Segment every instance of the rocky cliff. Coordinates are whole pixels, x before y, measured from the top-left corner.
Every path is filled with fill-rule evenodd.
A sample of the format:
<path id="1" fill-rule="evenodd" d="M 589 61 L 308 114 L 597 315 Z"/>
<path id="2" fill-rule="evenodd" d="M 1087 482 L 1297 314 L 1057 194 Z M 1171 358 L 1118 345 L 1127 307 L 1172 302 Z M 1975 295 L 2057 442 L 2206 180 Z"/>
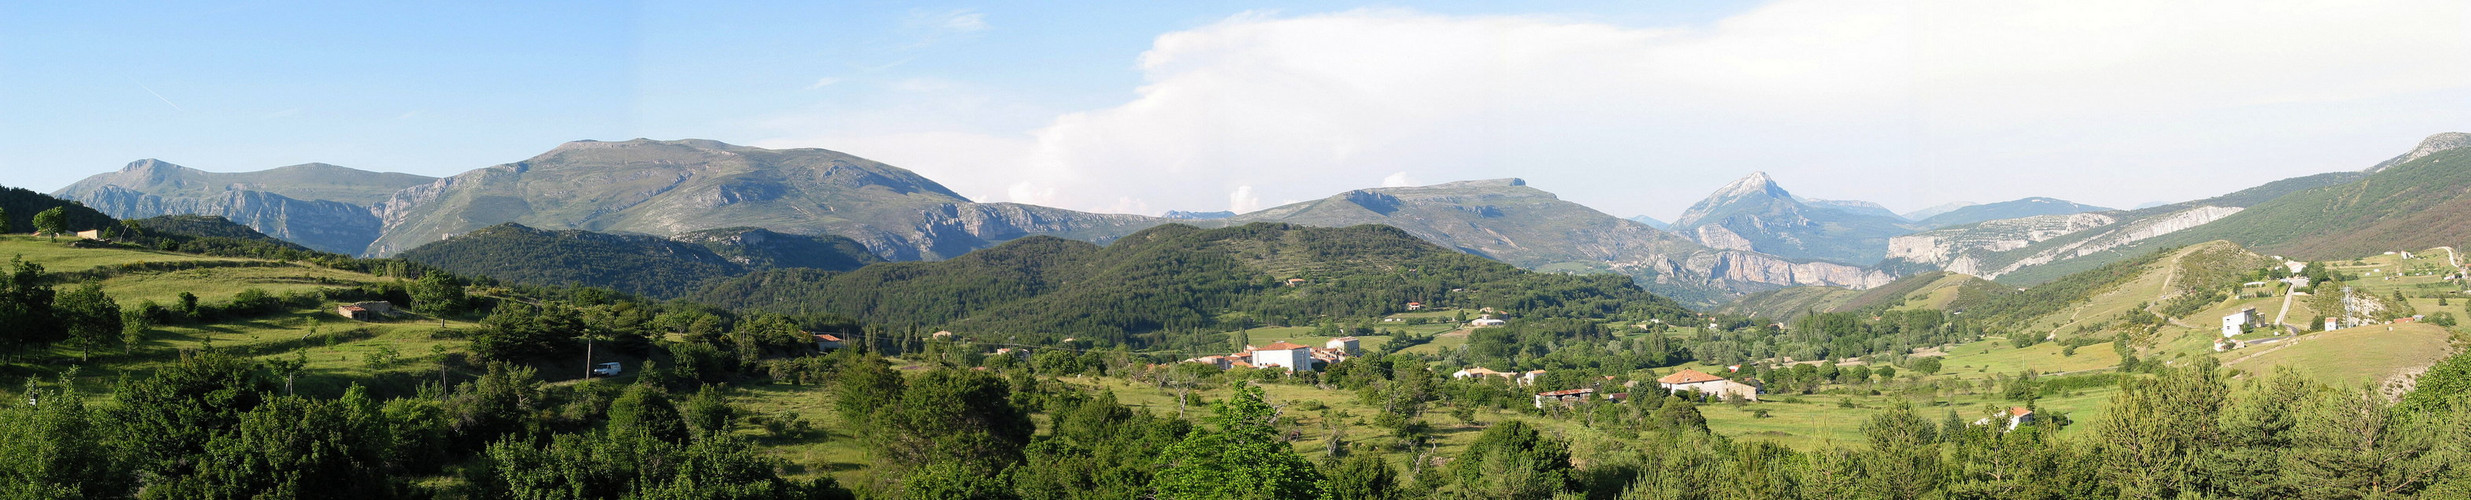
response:
<path id="1" fill-rule="evenodd" d="M 370 206 L 396 190 L 431 182 L 431 178 L 408 174 L 372 172 L 314 163 L 251 172 L 229 173 L 203 171 L 153 159 L 134 161 L 118 171 L 95 175 L 60 190 L 54 196 L 80 202 L 120 219 L 138 219 L 169 215 L 217 215 L 251 227 L 263 233 L 320 250 L 347 254 L 356 253 L 378 238 L 381 227 Z"/>

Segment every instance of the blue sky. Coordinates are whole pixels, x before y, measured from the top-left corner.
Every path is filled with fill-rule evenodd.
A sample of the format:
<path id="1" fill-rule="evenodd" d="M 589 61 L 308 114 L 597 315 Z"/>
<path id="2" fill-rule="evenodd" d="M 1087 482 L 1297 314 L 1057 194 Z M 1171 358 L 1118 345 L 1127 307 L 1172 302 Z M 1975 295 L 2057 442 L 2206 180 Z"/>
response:
<path id="1" fill-rule="evenodd" d="M 981 201 L 1027 201 L 1087 210 L 1139 212 L 1260 208 L 1355 188 L 1511 176 L 1617 215 L 1670 216 L 1727 180 L 1763 169 L 1803 196 L 1875 200 L 1904 211 L 1949 201 L 2051 196 L 2114 206 L 2209 196 L 2292 175 L 2365 167 L 2431 133 L 2469 128 L 2471 13 L 2443 2 L 2270 3 L 2261 8 L 2095 1 L 1992 10 L 1966 2 L 1781 0 L 1768 2 L 1377 3 L 1176 2 L 936 4 L 837 2 L 230 3 L 215 5 L 57 2 L 0 6 L 0 184 L 49 190 L 143 157 L 209 170 L 242 171 L 309 162 L 441 176 L 529 157 L 570 139 L 705 138 L 758 146 L 833 148 L 915 169 Z"/>

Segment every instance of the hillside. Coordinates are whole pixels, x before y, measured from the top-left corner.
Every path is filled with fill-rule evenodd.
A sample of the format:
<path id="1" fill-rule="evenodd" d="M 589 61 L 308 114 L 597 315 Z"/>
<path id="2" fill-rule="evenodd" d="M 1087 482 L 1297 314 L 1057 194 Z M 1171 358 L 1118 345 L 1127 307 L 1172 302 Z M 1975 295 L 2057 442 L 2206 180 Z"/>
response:
<path id="1" fill-rule="evenodd" d="M 646 235 L 613 234 L 574 230 L 549 231 L 509 223 L 478 230 L 404 252 L 398 258 L 436 266 L 460 275 L 493 277 L 505 282 L 553 287 L 575 285 L 600 287 L 657 297 L 674 297 L 695 289 L 708 281 L 758 270 L 782 268 L 816 268 L 844 271 L 879 261 L 848 239 L 793 236 L 756 229 L 731 229 L 696 232 L 679 241 Z"/>
<path id="2" fill-rule="evenodd" d="M 10 233 L 31 233 L 35 231 L 32 220 L 38 213 L 55 208 L 61 208 L 71 231 L 98 229 L 114 224 L 113 218 L 88 207 L 22 188 L 0 187 L 0 210 L 5 210 L 7 217 L 6 224 Z"/>
<path id="3" fill-rule="evenodd" d="M 2049 215 L 2064 215 L 2091 212 L 2104 212 L 2112 209 L 2051 198 L 2032 197 L 2022 199 L 1996 203 L 1964 206 L 1933 215 L 1917 222 L 1918 227 L 1937 228 L 1976 223 L 1986 221 Z"/>
<path id="4" fill-rule="evenodd" d="M 1807 204 L 1779 186 L 1765 172 L 1756 172 L 1721 188 L 1689 209 L 1672 223 L 1672 230 L 1710 247 L 1761 252 L 1786 258 L 1821 260 L 1856 266 L 1870 266 L 1885 257 L 1889 238 L 1912 232 L 1903 218 L 1871 204 L 1848 202 L 1825 202 L 1821 205 Z"/>
<path id="5" fill-rule="evenodd" d="M 1945 272 L 1928 272 L 1901 278 L 1894 282 L 1866 290 L 1852 290 L 1830 287 L 1796 287 L 1752 294 L 1718 308 L 1717 312 L 1764 318 L 1787 323 L 1809 313 L 1846 312 L 1873 309 L 1925 309 L 1951 311 L 1967 310 L 1998 297 L 2015 293 L 2012 288 L 1971 276 Z"/>
<path id="6" fill-rule="evenodd" d="M 217 215 L 249 226 L 263 233 L 324 251 L 353 255 L 380 236 L 380 223 L 369 207 L 399 189 L 431 182 L 433 178 L 408 174 L 369 172 L 331 165 L 311 163 L 253 172 L 231 173 L 207 172 L 151 159 L 132 162 L 119 171 L 95 175 L 60 190 L 54 196 L 82 202 L 116 218 L 133 219 L 170 215 Z"/>
<path id="7" fill-rule="evenodd" d="M 1695 304 L 1712 305 L 1731 295 L 1794 285 L 1828 285 L 1864 288 L 1892 281 L 1887 275 L 1841 264 L 1790 260 L 1754 252 L 1712 249 L 1679 236 L 1566 201 L 1517 179 L 1454 182 L 1429 186 L 1362 189 L 1322 199 L 1270 208 L 1228 219 L 1226 223 L 1277 222 L 1333 228 L 1375 223 L 1395 227 L 1433 243 L 1529 269 L 1569 272 L 1614 272 L 1631 276 L 1653 291 Z"/>
<path id="8" fill-rule="evenodd" d="M 2154 241 L 2152 245 L 2167 245 L 2194 239 L 2224 239 L 2239 242 L 2267 253 L 2312 260 L 2344 258 L 2396 250 L 2459 245 L 2471 240 L 2471 147 L 2439 150 L 2382 169 L 2355 182 L 2305 190 L 2256 205 L 2222 220 Z"/>
<path id="9" fill-rule="evenodd" d="M 1535 316 L 1591 317 L 1626 311 L 1660 317 L 1686 314 L 1677 302 L 1645 292 L 1622 276 L 1535 273 L 1433 245 L 1395 228 L 1370 225 L 1335 229 L 1259 223 L 1213 230 L 1173 224 L 1143 231 L 1103 246 L 1048 237 L 1026 238 L 944 261 L 877 264 L 846 273 L 799 270 L 760 272 L 718 283 L 686 298 L 735 308 L 790 313 L 834 313 L 872 322 L 946 328 L 958 333 L 1015 335 L 1022 341 L 1076 337 L 1154 346 L 1171 343 L 1171 335 L 1252 322 L 1307 325 L 1318 318 L 1363 318 L 1404 311 L 1406 302 L 1478 304 Z"/>
<path id="10" fill-rule="evenodd" d="M 510 221 L 538 228 L 640 233 L 666 237 L 715 228 L 759 227 L 786 234 L 834 234 L 855 239 L 883 258 L 895 260 L 944 259 L 1007 240 L 1038 234 L 1101 241 L 1163 222 L 1151 217 L 1096 214 L 1010 203 L 975 204 L 941 185 L 909 171 L 851 155 L 819 149 L 770 150 L 703 140 L 657 141 L 642 139 L 618 142 L 577 141 L 523 161 L 479 169 L 395 193 L 376 206 L 385 232 L 363 253 L 386 256 L 450 236 Z"/>
<path id="11" fill-rule="evenodd" d="M 2365 175 L 2354 172 L 2339 172 L 2285 179 L 2211 198 L 2142 209 L 2004 219 L 1938 229 L 1892 238 L 1882 268 L 1903 270 L 1936 269 L 1975 275 L 2014 285 L 2028 285 L 2095 268 L 2107 263 L 2150 252 L 2161 245 L 2139 243 L 2229 217 L 2251 206 L 2304 190 L 2350 182 Z M 2182 245 L 2206 240 L 2171 240 Z"/>

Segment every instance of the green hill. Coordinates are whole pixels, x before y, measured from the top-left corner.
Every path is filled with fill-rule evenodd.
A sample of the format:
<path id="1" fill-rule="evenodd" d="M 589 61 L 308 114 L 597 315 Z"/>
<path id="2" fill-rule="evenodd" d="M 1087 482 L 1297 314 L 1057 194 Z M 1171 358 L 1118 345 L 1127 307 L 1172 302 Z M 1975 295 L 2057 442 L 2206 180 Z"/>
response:
<path id="1" fill-rule="evenodd" d="M 1686 312 L 1674 301 L 1648 293 L 1617 274 L 1575 275 L 1533 272 L 1432 245 L 1396 228 L 1370 225 L 1334 229 L 1258 223 L 1213 230 L 1171 224 L 1134 234 L 1104 246 L 1046 237 L 1026 238 L 944 261 L 879 263 L 844 274 L 803 269 L 759 272 L 717 283 L 686 298 L 733 308 L 790 313 L 834 313 L 869 322 L 947 328 L 959 333 L 1051 340 L 1067 337 L 1094 338 L 1152 346 L 1171 343 L 1173 335 L 1230 330 L 1249 324 L 1309 325 L 1322 319 L 1368 318 L 1405 311 L 1404 303 L 1418 301 L 1438 307 L 1491 307 L 1533 317 L 1602 317 L 1625 311 L 1674 318 Z"/>
<path id="2" fill-rule="evenodd" d="M 610 234 L 576 230 L 547 231 L 510 223 L 482 229 L 405 252 L 399 258 L 440 267 L 460 275 L 488 276 L 510 283 L 549 286 L 584 285 L 658 297 L 673 297 L 685 293 L 710 280 L 744 274 L 750 271 L 788 267 L 846 270 L 881 261 L 847 238 L 785 235 L 759 229 L 725 229 L 693 233 L 687 242 L 644 235 Z"/>
<path id="3" fill-rule="evenodd" d="M 2015 293 L 2014 289 L 1986 280 L 1956 273 L 1927 272 L 1903 278 L 1889 284 L 1865 290 L 1855 290 L 1832 287 L 1796 287 L 1751 294 L 1717 309 L 1718 312 L 1765 318 L 1787 323 L 1809 313 L 1846 312 L 1870 309 L 1925 309 L 1949 311 L 1962 311 L 1984 304 L 1998 297 Z"/>
<path id="4" fill-rule="evenodd" d="M 2471 147 L 2438 151 L 2382 169 L 2355 182 L 2309 189 L 2261 203 L 2216 222 L 2154 240 L 2153 245 L 2170 245 L 2190 240 L 2223 239 L 2242 243 L 2262 252 L 2310 260 L 2346 258 L 2390 251 L 2460 245 L 2471 240 Z"/>
<path id="5" fill-rule="evenodd" d="M 7 225 L 12 233 L 34 233 L 32 220 L 40 212 L 54 208 L 62 208 L 70 230 L 75 231 L 105 228 L 115 223 L 112 217 L 82 205 L 21 188 L 0 187 L 0 210 L 5 210 L 7 217 Z"/>

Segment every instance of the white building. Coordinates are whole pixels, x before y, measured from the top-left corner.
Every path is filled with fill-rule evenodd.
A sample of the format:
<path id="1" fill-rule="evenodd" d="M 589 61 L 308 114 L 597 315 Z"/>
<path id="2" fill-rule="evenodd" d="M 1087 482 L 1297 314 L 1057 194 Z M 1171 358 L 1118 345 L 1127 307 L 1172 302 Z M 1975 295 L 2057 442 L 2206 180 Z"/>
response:
<path id="1" fill-rule="evenodd" d="M 1307 346 L 1281 341 L 1254 349 L 1251 354 L 1251 364 L 1258 368 L 1284 367 L 1294 371 L 1315 371 L 1315 361 L 1311 354 L 1311 348 Z"/>
<path id="2" fill-rule="evenodd" d="M 1470 321 L 1469 325 L 1473 327 L 1496 327 L 1506 325 L 1506 321 L 1494 318 L 1491 314 L 1483 314 L 1480 318 Z"/>
<path id="3" fill-rule="evenodd" d="M 1351 354 L 1359 352 L 1360 342 L 1356 337 L 1349 336 L 1330 339 L 1325 344 L 1326 349 L 1338 351 Z"/>
<path id="4" fill-rule="evenodd" d="M 2259 320 L 2257 310 L 2253 307 L 2248 307 L 2237 312 L 2223 317 L 2221 331 L 2223 337 L 2234 337 L 2243 333 L 2245 327 L 2256 324 Z"/>

